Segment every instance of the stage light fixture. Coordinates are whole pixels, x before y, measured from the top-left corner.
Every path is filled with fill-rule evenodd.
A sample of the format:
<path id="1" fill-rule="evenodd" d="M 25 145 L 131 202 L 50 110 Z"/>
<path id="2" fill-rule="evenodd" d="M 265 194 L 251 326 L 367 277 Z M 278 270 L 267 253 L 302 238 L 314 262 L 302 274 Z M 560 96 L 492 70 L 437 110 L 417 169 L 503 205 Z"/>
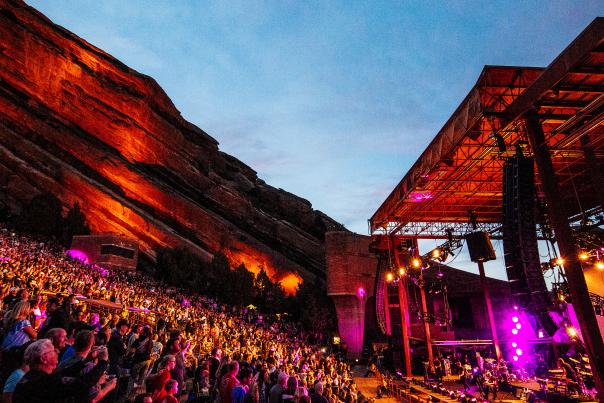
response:
<path id="1" fill-rule="evenodd" d="M 538 338 L 544 338 L 544 332 L 541 330 L 539 330 L 538 333 Z"/>
<path id="2" fill-rule="evenodd" d="M 516 329 L 520 330 L 522 326 L 520 323 L 517 323 L 516 325 Z"/>
<path id="3" fill-rule="evenodd" d="M 513 316 L 512 319 L 513 322 L 516 323 L 520 320 L 519 319 L 517 316 Z"/>
<path id="4" fill-rule="evenodd" d="M 394 279 L 394 275 L 392 273 L 388 272 L 387 274 L 386 272 L 386 281 L 389 283 L 393 281 Z"/>
<path id="5" fill-rule="evenodd" d="M 522 349 L 518 348 L 515 351 L 517 356 L 521 356 L 523 353 Z"/>
<path id="6" fill-rule="evenodd" d="M 440 259 L 442 254 L 442 253 L 440 248 L 436 248 L 432 250 L 431 254 L 432 258 L 436 259 Z"/>
<path id="7" fill-rule="evenodd" d="M 516 348 L 517 347 L 517 343 L 516 342 L 512 342 L 511 344 L 513 348 Z"/>
<path id="8" fill-rule="evenodd" d="M 404 267 L 400 267 L 399 270 L 399 276 L 401 276 L 401 277 L 405 275 L 406 273 L 406 271 Z"/>
<path id="9" fill-rule="evenodd" d="M 514 355 L 513 358 L 514 361 L 518 361 L 519 357 L 516 355 Z"/>
<path id="10" fill-rule="evenodd" d="M 589 254 L 585 252 L 581 252 L 579 255 L 579 259 L 582 261 L 585 261 L 589 259 Z"/>
<path id="11" fill-rule="evenodd" d="M 420 268 L 421 266 L 421 260 L 418 258 L 413 258 L 412 260 L 412 264 L 414 268 Z"/>
<path id="12" fill-rule="evenodd" d="M 600 261 L 598 261 L 595 263 L 595 267 L 600 270 L 604 270 L 604 262 Z"/>
<path id="13" fill-rule="evenodd" d="M 564 259 L 560 257 L 559 257 L 555 259 L 554 262 L 556 265 L 561 266 L 564 264 Z"/>
<path id="14" fill-rule="evenodd" d="M 566 330 L 568 335 L 572 338 L 576 337 L 577 336 L 577 332 L 575 328 L 572 326 L 568 326 Z"/>
<path id="15" fill-rule="evenodd" d="M 513 327 L 512 332 L 515 336 L 516 335 L 518 334 L 518 329 L 514 328 Z"/>

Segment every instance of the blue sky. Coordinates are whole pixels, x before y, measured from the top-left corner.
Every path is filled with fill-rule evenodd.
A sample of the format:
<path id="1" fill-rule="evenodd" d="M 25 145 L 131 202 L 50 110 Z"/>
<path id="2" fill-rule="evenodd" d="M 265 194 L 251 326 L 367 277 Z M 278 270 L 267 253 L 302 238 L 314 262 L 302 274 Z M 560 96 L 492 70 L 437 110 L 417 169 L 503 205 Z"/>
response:
<path id="1" fill-rule="evenodd" d="M 186 119 L 198 125 L 220 142 L 220 148 L 253 167 L 264 181 L 308 199 L 314 206 L 359 233 L 367 234 L 367 221 L 473 86 L 484 64 L 547 66 L 595 16 L 604 15 L 604 1 L 215 1 L 123 1 L 37 0 L 28 2 L 53 20 L 137 70 L 154 78 L 165 90 Z M 504 278 L 501 262 L 492 263 L 497 277 Z M 453 266 L 468 264 L 464 253 Z"/>

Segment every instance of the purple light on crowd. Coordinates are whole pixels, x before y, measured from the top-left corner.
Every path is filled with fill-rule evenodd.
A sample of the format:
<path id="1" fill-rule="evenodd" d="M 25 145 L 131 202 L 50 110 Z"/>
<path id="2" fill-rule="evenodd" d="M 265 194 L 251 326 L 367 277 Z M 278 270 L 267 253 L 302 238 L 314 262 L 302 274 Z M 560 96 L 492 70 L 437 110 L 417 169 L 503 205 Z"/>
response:
<path id="1" fill-rule="evenodd" d="M 83 251 L 74 249 L 69 249 L 66 253 L 68 256 L 76 260 L 80 261 L 84 263 L 88 263 L 88 259 L 87 255 Z"/>
<path id="2" fill-rule="evenodd" d="M 357 296 L 360 298 L 364 298 L 366 294 L 366 292 L 364 288 L 363 287 L 359 287 L 357 290 Z"/>

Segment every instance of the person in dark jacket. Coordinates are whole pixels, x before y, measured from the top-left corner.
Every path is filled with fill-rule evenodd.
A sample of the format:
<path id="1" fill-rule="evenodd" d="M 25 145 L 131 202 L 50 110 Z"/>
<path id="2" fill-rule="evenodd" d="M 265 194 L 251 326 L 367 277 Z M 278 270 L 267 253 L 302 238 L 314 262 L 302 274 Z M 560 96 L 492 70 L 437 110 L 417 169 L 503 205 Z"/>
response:
<path id="1" fill-rule="evenodd" d="M 17 385 L 13 397 L 13 403 L 34 403 L 80 402 L 82 396 L 88 396 L 89 389 L 98 383 L 99 378 L 93 376 L 88 376 L 76 378 L 63 377 L 59 374 L 53 374 L 58 362 L 58 355 L 51 341 L 47 339 L 41 339 L 31 344 L 25 351 L 25 361 L 30 367 L 30 371 L 26 373 Z M 116 383 L 115 379 L 107 383 L 104 388 L 111 389 L 115 388 Z"/>

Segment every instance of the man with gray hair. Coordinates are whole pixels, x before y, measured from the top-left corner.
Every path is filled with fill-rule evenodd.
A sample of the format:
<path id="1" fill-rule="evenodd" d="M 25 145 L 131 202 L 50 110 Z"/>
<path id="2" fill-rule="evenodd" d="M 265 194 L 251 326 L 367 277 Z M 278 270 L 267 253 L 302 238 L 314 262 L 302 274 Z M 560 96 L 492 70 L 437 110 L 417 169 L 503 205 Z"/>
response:
<path id="1" fill-rule="evenodd" d="M 323 382 L 317 381 L 314 386 L 314 389 L 310 396 L 311 400 L 311 403 L 328 403 L 328 399 L 323 396 L 324 386 Z"/>
<path id="2" fill-rule="evenodd" d="M 30 371 L 24 375 L 20 382 L 18 383 L 13 396 L 13 402 L 18 403 L 37 403 L 47 402 L 49 403 L 63 401 L 67 399 L 76 399 L 80 396 L 86 396 L 88 391 L 99 379 L 94 379 L 90 382 L 84 382 L 80 379 L 75 378 L 64 378 L 52 372 L 57 368 L 58 360 L 58 354 L 50 339 L 42 339 L 32 343 L 25 351 L 24 360 L 30 367 Z M 115 388 L 115 379 L 109 381 L 110 387 Z"/>

